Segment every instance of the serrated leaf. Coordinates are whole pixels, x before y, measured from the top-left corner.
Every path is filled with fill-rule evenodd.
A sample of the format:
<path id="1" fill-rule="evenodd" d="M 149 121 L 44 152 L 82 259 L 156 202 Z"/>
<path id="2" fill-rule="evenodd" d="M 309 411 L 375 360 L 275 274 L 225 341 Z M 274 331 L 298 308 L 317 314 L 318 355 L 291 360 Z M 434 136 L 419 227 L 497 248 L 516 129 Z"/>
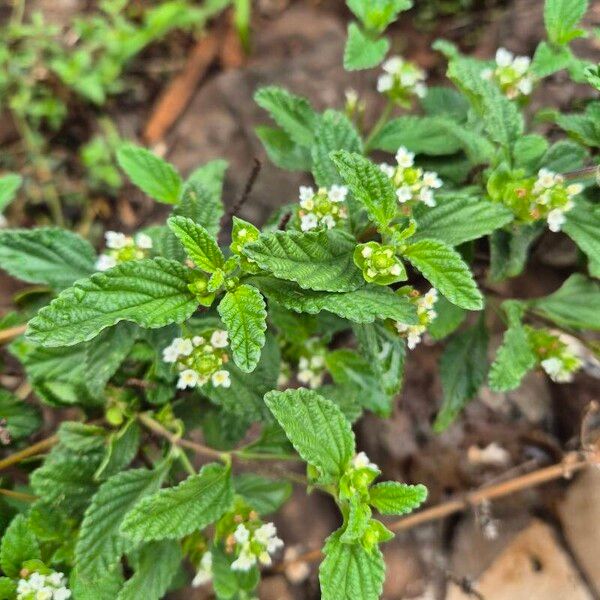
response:
<path id="1" fill-rule="evenodd" d="M 334 184 L 340 184 L 342 180 L 330 156 L 331 152 L 338 150 L 344 150 L 361 154 L 363 149 L 361 138 L 354 125 L 343 113 L 327 109 L 319 119 L 315 133 L 315 139 L 311 149 L 313 175 L 318 185 L 328 187 Z"/>
<path id="2" fill-rule="evenodd" d="M 16 598 L 17 590 L 17 583 L 8 577 L 1 576 L 0 579 L 0 598 L 3 600 L 12 600 Z"/>
<path id="3" fill-rule="evenodd" d="M 315 128 L 317 120 L 317 115 L 306 99 L 295 95 L 279 87 L 271 86 L 259 89 L 255 94 L 254 98 L 258 105 L 269 113 L 273 119 L 289 136 L 294 142 L 302 146 L 309 147 L 313 141 Z"/>
<path id="4" fill-rule="evenodd" d="M 582 167 L 587 154 L 585 149 L 580 145 L 570 141 L 561 140 L 550 147 L 541 162 L 544 167 L 558 173 L 573 171 Z"/>
<path id="5" fill-rule="evenodd" d="M 362 501 L 359 497 L 355 496 L 350 499 L 350 508 L 345 529 L 340 537 L 340 541 L 347 544 L 351 544 L 360 540 L 363 536 L 368 526 L 371 515 L 371 511 L 368 505 Z"/>
<path id="6" fill-rule="evenodd" d="M 69 231 L 56 228 L 40 228 L 29 230 L 22 229 L 0 230 L 0 267 L 13 276 L 29 283 L 46 284 L 56 290 L 61 290 L 71 285 L 77 280 L 88 276 L 95 271 L 95 251 L 88 241 Z"/>
<path id="7" fill-rule="evenodd" d="M 106 430 L 102 427 L 74 421 L 63 421 L 60 425 L 58 431 L 58 435 L 61 445 L 67 449 L 75 453 L 92 453 L 96 451 L 101 451 L 104 449 L 106 437 Z"/>
<path id="8" fill-rule="evenodd" d="M 281 129 L 267 126 L 259 126 L 254 130 L 261 141 L 271 162 L 280 168 L 293 171 L 309 171 L 312 166 L 312 161 L 310 152 L 307 146 L 303 146 L 294 142 L 288 134 Z"/>
<path id="9" fill-rule="evenodd" d="M 34 341 L 49 346 L 68 346 L 91 339 L 104 329 L 124 320 L 132 321 L 146 328 L 157 328 L 172 323 L 180 323 L 190 317 L 197 307 L 197 303 L 187 286 L 189 270 L 176 262 L 160 258 L 121 263 L 107 272 L 98 273 L 87 279 L 78 281 L 74 286 L 62 292 L 51 304 L 44 308 L 29 323 L 26 335 Z"/>
<path id="10" fill-rule="evenodd" d="M 169 218 L 168 225 L 184 247 L 189 258 L 195 263 L 197 267 L 206 272 L 213 273 L 222 267 L 225 261 L 223 254 L 213 236 L 201 225 L 186 217 L 179 216 Z"/>
<path id="11" fill-rule="evenodd" d="M 483 298 L 476 284 L 468 267 L 459 254 L 449 246 L 440 241 L 429 239 L 423 239 L 407 247 L 403 254 L 434 286 L 439 292 L 456 305 L 469 310 L 481 310 L 483 306 Z"/>
<path id="12" fill-rule="evenodd" d="M 10 173 L 1 177 L 0 178 L 0 214 L 2 213 L 15 197 L 22 183 L 22 177 L 19 175 L 14 173 Z"/>
<path id="13" fill-rule="evenodd" d="M 0 389 L 0 418 L 5 420 L 5 427 L 8 431 L 11 440 L 19 440 L 27 437 L 36 431 L 40 427 L 42 422 L 38 410 L 33 406 L 17 398 L 6 390 Z"/>
<path id="14" fill-rule="evenodd" d="M 354 436 L 350 424 L 334 404 L 313 391 L 302 388 L 282 392 L 272 391 L 265 395 L 265 402 L 283 429 L 295 449 L 306 462 L 316 467 L 325 479 L 337 479 L 342 475 L 355 450 Z"/>
<path id="15" fill-rule="evenodd" d="M 128 144 L 120 148 L 117 153 L 117 161 L 134 185 L 155 200 L 169 204 L 176 204 L 180 199 L 182 187 L 182 182 L 181 178 L 173 166 L 146 149 L 132 144 Z"/>
<path id="16" fill-rule="evenodd" d="M 381 171 L 382 170 L 364 157 L 356 153 L 351 153 L 343 150 L 333 153 L 331 157 L 340 174 L 351 190 L 356 200 L 363 204 L 372 220 L 384 229 L 397 213 L 397 200 L 394 188 L 388 176 Z"/>
<path id="17" fill-rule="evenodd" d="M 389 318 L 406 323 L 417 323 L 416 310 L 413 304 L 407 298 L 396 294 L 386 287 L 373 285 L 367 285 L 357 290 L 345 293 L 325 292 L 302 290 L 296 283 L 279 281 L 269 277 L 254 277 L 251 281 L 257 285 L 265 294 L 270 299 L 290 310 L 301 313 L 316 314 L 322 311 L 327 311 L 357 323 L 370 323 L 378 319 L 385 319 Z"/>
<path id="18" fill-rule="evenodd" d="M 447 428 L 466 404 L 474 397 L 485 378 L 488 367 L 487 356 L 488 334 L 482 318 L 477 324 L 455 335 L 447 345 L 440 360 L 440 371 L 443 393 L 443 403 L 434 425 L 434 431 L 439 432 Z"/>
<path id="19" fill-rule="evenodd" d="M 217 520 L 230 508 L 233 501 L 233 493 L 230 470 L 218 464 L 210 464 L 204 466 L 197 475 L 192 475 L 175 487 L 164 489 L 153 495 L 142 499 L 126 516 L 121 526 L 121 532 L 136 541 L 147 541 L 165 539 L 178 539 L 195 531 L 200 530 Z"/>
<path id="20" fill-rule="evenodd" d="M 588 0 L 546 0 L 544 7 L 544 21 L 548 36 L 552 42 L 560 45 L 567 43 L 577 36 L 578 32 L 574 29 L 586 12 L 588 5 Z"/>
<path id="21" fill-rule="evenodd" d="M 427 499 L 427 489 L 423 484 L 411 485 L 389 481 L 376 484 L 371 487 L 369 491 L 369 503 L 382 514 L 389 515 L 403 515 L 411 512 L 420 506 Z"/>
<path id="22" fill-rule="evenodd" d="M 348 7 L 365 26 L 368 30 L 382 31 L 391 23 L 395 20 L 399 12 L 407 10 L 413 5 L 412 0 L 347 0 Z"/>
<path id="23" fill-rule="evenodd" d="M 424 209 L 417 219 L 417 232 L 411 239 L 416 241 L 420 239 L 427 238 L 439 240 L 451 246 L 457 246 L 467 241 L 474 240 L 489 234 L 513 220 L 512 212 L 499 203 L 494 203 L 486 199 L 463 196 L 452 198 L 440 198 L 436 207 Z"/>
<path id="24" fill-rule="evenodd" d="M 547 141 L 543 136 L 536 134 L 529 134 L 518 139 L 514 146 L 515 164 L 516 167 L 522 167 L 527 169 L 531 172 L 535 171 L 543 156 L 547 153 L 549 146 Z"/>
<path id="25" fill-rule="evenodd" d="M 523 270 L 527 261 L 529 248 L 544 230 L 540 223 L 529 225 L 516 225 L 509 231 L 499 229 L 493 232 L 490 238 L 490 271 L 489 276 L 492 281 L 498 281 L 519 275 Z"/>
<path id="26" fill-rule="evenodd" d="M 234 483 L 235 493 L 243 497 L 248 504 L 262 516 L 274 512 L 290 498 L 293 489 L 291 483 L 287 481 L 281 481 L 270 479 L 251 473 L 244 473 L 234 478 Z"/>
<path id="27" fill-rule="evenodd" d="M 464 95 L 454 88 L 438 86 L 428 86 L 427 93 L 421 100 L 421 104 L 425 113 L 429 116 L 441 116 L 450 117 L 453 121 L 459 123 L 467 120 L 469 108 L 469 104 Z"/>
<path id="28" fill-rule="evenodd" d="M 319 577 L 322 600 L 378 600 L 382 592 L 385 573 L 385 564 L 381 551 L 376 547 L 369 553 L 359 544 L 345 544 L 340 541 L 340 532 L 335 532 L 327 541 L 323 549 L 325 557 L 319 568 Z"/>
<path id="29" fill-rule="evenodd" d="M 141 434 L 141 428 L 135 420 L 131 420 L 120 429 L 110 434 L 103 459 L 94 475 L 95 480 L 102 480 L 118 473 L 129 465 L 137 455 L 139 450 Z"/>
<path id="30" fill-rule="evenodd" d="M 340 292 L 356 290 L 365 284 L 362 274 L 353 263 L 354 239 L 341 231 L 331 230 L 302 233 L 298 232 L 278 232 L 262 235 L 258 241 L 244 247 L 244 254 L 255 261 L 262 268 L 270 272 L 278 278 L 296 282 L 304 289 Z"/>
<path id="31" fill-rule="evenodd" d="M 598 207 L 586 201 L 579 199 L 573 209 L 566 214 L 566 221 L 563 226 L 562 229 L 577 245 L 588 257 L 591 264 L 598 263 L 600 259 L 600 211 Z"/>
<path id="32" fill-rule="evenodd" d="M 534 311 L 560 325 L 580 329 L 591 329 L 596 331 L 600 330 L 600 284 L 580 274 L 574 274 L 568 278 L 558 290 L 548 296 L 530 301 L 529 304 Z"/>
<path id="33" fill-rule="evenodd" d="M 138 600 L 142 598 L 146 600 L 160 600 L 168 590 L 169 586 L 175 575 L 182 558 L 181 549 L 177 542 L 167 540 L 143 545 L 137 559 L 133 576 L 126 581 L 115 600 Z"/>
<path id="34" fill-rule="evenodd" d="M 515 389 L 520 385 L 522 379 L 536 364 L 537 358 L 531 346 L 526 332 L 520 322 L 516 322 L 509 327 L 504 334 L 502 343 L 497 352 L 496 357 L 490 368 L 489 381 L 490 388 L 494 391 L 507 391 Z"/>
<path id="35" fill-rule="evenodd" d="M 343 60 L 345 69 L 349 71 L 367 69 L 377 66 L 383 59 L 389 50 L 390 44 L 386 38 L 374 38 L 368 35 L 360 29 L 358 25 L 354 23 L 350 23 L 348 28 Z"/>
<path id="36" fill-rule="evenodd" d="M 261 350 L 265 343 L 266 319 L 267 315 L 265 302 L 261 294 L 255 287 L 244 284 L 225 294 L 218 307 L 219 314 L 229 333 L 230 346 L 235 363 L 243 371 L 248 373 L 254 370 L 260 359 Z"/>
<path id="37" fill-rule="evenodd" d="M 453 304 L 443 297 L 439 297 L 435 305 L 436 318 L 428 325 L 428 332 L 434 340 L 440 340 L 446 337 L 455 331 L 460 326 L 467 316 L 467 312 L 463 309 Z"/>
<path id="38" fill-rule="evenodd" d="M 166 474 L 166 468 L 160 467 L 155 470 L 137 469 L 116 474 L 103 483 L 97 491 L 85 513 L 81 526 L 75 550 L 75 560 L 79 574 L 85 578 L 94 578 L 114 569 L 123 554 L 129 552 L 136 544 L 121 534 L 119 529 L 124 518 L 141 499 L 155 492 L 159 489 Z"/>
<path id="39" fill-rule="evenodd" d="M 77 569 L 72 570 L 69 580 L 70 587 L 76 600 L 114 600 L 117 596 L 124 582 L 124 580 L 121 566 L 119 565 L 111 571 L 91 578 L 84 577 L 79 574 Z"/>
<path id="40" fill-rule="evenodd" d="M 20 514 L 15 516 L 6 530 L 3 535 L 0 547 L 0 565 L 4 574 L 15 579 L 19 578 L 19 574 L 23 563 L 28 560 L 37 559 L 41 559 L 41 554 L 38 542 L 28 525 L 27 519 L 24 515 Z"/>
<path id="41" fill-rule="evenodd" d="M 537 47 L 531 65 L 531 70 L 537 77 L 542 78 L 547 77 L 563 69 L 567 68 L 573 59 L 573 56 L 568 47 L 552 45 L 542 40 Z"/>

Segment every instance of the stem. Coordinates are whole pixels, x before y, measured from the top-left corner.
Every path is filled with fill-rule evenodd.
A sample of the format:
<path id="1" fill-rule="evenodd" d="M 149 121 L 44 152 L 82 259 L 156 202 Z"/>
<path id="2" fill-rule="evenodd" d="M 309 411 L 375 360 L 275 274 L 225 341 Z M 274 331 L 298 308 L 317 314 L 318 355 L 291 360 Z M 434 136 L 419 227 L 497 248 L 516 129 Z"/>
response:
<path id="1" fill-rule="evenodd" d="M 600 173 L 600 168 L 597 166 L 590 166 L 570 172 L 563 174 L 563 177 L 568 180 L 577 179 L 586 179 L 590 178 L 597 179 Z"/>
<path id="2" fill-rule="evenodd" d="M 5 458 L 0 461 L 0 471 L 19 463 L 26 459 L 44 452 L 54 446 L 59 441 L 57 435 L 53 435 L 30 446 Z"/>
<path id="3" fill-rule="evenodd" d="M 366 139 L 365 144 L 365 154 L 371 149 L 370 147 L 373 140 L 385 125 L 388 121 L 392 111 L 394 105 L 392 101 L 389 100 L 384 108 L 380 117 L 375 124 L 369 133 Z"/>
<path id="4" fill-rule="evenodd" d="M 196 471 L 184 450 L 179 449 L 178 458 L 185 470 L 191 475 L 196 475 Z"/>
<path id="5" fill-rule="evenodd" d="M 16 326 L 0 331 L 0 345 L 11 342 L 14 339 L 23 333 L 24 333 L 27 327 L 27 324 L 24 324 Z"/>
<path id="6" fill-rule="evenodd" d="M 0 489 L 0 496 L 4 496 L 10 498 L 20 501 L 27 502 L 35 502 L 39 497 L 29 494 L 25 493 L 7 489 Z"/>

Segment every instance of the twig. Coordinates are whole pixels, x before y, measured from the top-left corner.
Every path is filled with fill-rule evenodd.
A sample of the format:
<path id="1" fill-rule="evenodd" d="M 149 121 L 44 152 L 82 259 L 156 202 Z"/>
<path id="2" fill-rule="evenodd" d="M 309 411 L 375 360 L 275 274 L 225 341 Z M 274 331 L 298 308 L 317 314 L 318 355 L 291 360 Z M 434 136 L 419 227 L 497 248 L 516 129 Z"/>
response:
<path id="1" fill-rule="evenodd" d="M 0 471 L 19 463 L 26 459 L 49 450 L 53 446 L 59 441 L 57 435 L 53 435 L 34 444 L 1 460 L 0 461 Z"/>
<path id="2" fill-rule="evenodd" d="M 469 508 L 477 506 L 483 502 L 506 496 L 562 477 L 569 478 L 574 473 L 586 467 L 589 463 L 586 458 L 569 454 L 561 462 L 494 485 L 485 486 L 462 497 L 448 501 L 400 519 L 387 526 L 394 532 L 405 531 L 426 523 L 441 519 Z M 274 567 L 273 572 L 278 573 L 284 572 L 290 565 L 305 562 L 315 562 L 321 558 L 322 554 L 320 550 L 312 550 L 291 560 L 285 561 Z"/>
<path id="3" fill-rule="evenodd" d="M 0 495 L 20 501 L 29 502 L 34 502 L 38 499 L 37 496 L 25 493 L 7 489 L 0 488 Z"/>
<path id="4" fill-rule="evenodd" d="M 228 210 L 223 220 L 223 224 L 226 224 L 230 222 L 233 216 L 237 215 L 242 207 L 248 199 L 255 184 L 262 167 L 262 163 L 258 158 L 254 157 L 254 162 L 253 167 L 242 193 L 236 202 Z"/>
<path id="5" fill-rule="evenodd" d="M 24 324 L 16 326 L 0 331 L 0 345 L 8 343 L 23 333 L 24 333 L 27 327 L 27 324 Z"/>

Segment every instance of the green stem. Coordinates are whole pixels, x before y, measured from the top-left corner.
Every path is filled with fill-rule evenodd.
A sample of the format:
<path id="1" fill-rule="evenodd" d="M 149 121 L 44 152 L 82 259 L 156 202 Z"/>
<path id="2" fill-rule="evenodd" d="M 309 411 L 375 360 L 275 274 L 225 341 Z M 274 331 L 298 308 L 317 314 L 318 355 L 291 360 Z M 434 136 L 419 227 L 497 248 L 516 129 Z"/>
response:
<path id="1" fill-rule="evenodd" d="M 389 100 L 384 108 L 380 117 L 375 124 L 369 133 L 366 139 L 365 144 L 365 153 L 368 153 L 371 148 L 371 145 L 376 136 L 387 123 L 388 121 L 394 106 L 394 103 L 390 100 Z"/>
<path id="2" fill-rule="evenodd" d="M 196 471 L 194 467 L 190 461 L 187 455 L 183 449 L 179 448 L 177 457 L 184 468 L 190 475 L 196 475 Z"/>

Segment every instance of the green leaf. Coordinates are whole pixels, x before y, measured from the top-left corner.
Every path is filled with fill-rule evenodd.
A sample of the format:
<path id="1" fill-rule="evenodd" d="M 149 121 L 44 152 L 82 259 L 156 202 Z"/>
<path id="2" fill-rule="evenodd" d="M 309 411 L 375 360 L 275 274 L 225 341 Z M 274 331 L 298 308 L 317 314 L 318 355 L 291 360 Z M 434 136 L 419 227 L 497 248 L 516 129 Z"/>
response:
<path id="1" fill-rule="evenodd" d="M 22 184 L 22 177 L 19 175 L 14 173 L 10 173 L 1 177 L 0 178 L 0 214 L 2 213 L 15 197 Z"/>
<path id="2" fill-rule="evenodd" d="M 141 548 L 135 567 L 134 574 L 124 585 L 115 600 L 141 600 L 160 600 L 165 595 L 182 559 L 181 549 L 177 542 L 167 540 L 148 544 Z"/>
<path id="3" fill-rule="evenodd" d="M 94 476 L 96 480 L 104 479 L 118 473 L 129 465 L 136 457 L 139 450 L 141 434 L 141 428 L 135 420 L 130 420 L 118 431 L 112 432 L 109 436 L 103 460 L 100 464 Z"/>
<path id="4" fill-rule="evenodd" d="M 267 297 L 288 309 L 296 312 L 314 314 L 324 311 L 328 311 L 341 317 L 359 323 L 370 323 L 377 319 L 385 319 L 389 318 L 406 323 L 418 323 L 414 306 L 406 297 L 397 295 L 385 286 L 369 285 L 351 292 L 342 293 L 302 290 L 296 283 L 280 281 L 269 277 L 254 277 L 251 281 L 256 284 Z"/>
<path id="5" fill-rule="evenodd" d="M 418 240 L 428 238 L 439 240 L 451 246 L 457 246 L 467 241 L 474 240 L 489 234 L 513 220 L 512 212 L 499 203 L 494 203 L 486 199 L 463 196 L 458 196 L 454 198 L 440 198 L 437 206 L 423 210 L 421 215 L 417 216 L 417 231 L 412 240 Z"/>
<path id="6" fill-rule="evenodd" d="M 236 494 L 242 496 L 246 502 L 262 516 L 274 512 L 290 498 L 293 489 L 291 483 L 287 481 L 281 481 L 270 479 L 251 473 L 244 473 L 234 478 L 234 486 Z"/>
<path id="7" fill-rule="evenodd" d="M 574 29 L 584 15 L 588 7 L 588 0 L 546 0 L 544 7 L 544 21 L 548 36 L 551 42 L 561 45 L 569 42 L 576 37 L 581 37 L 581 31 Z"/>
<path id="8" fill-rule="evenodd" d="M 11 440 L 19 440 L 27 437 L 39 429 L 42 423 L 40 415 L 37 409 L 33 406 L 21 400 L 14 396 L 6 390 L 0 389 L 0 419 L 5 419 L 6 422 L 5 427 L 10 435 Z"/>
<path id="9" fill-rule="evenodd" d="M 326 110 L 320 118 L 315 133 L 315 139 L 311 149 L 313 175 L 318 185 L 328 187 L 334 184 L 340 184 L 342 180 L 330 156 L 331 152 L 338 150 L 344 150 L 350 152 L 362 153 L 363 149 L 362 141 L 353 123 L 343 113 L 333 110 Z"/>
<path id="10" fill-rule="evenodd" d="M 312 161 L 310 153 L 307 146 L 303 146 L 294 142 L 286 132 L 280 129 L 266 126 L 259 126 L 254 130 L 261 141 L 271 162 L 280 168 L 293 171 L 309 171 L 312 166 Z"/>
<path id="11" fill-rule="evenodd" d="M 354 435 L 350 425 L 341 412 L 333 403 L 311 390 L 301 388 L 282 392 L 272 391 L 265 395 L 265 402 L 285 432 L 292 445 L 304 460 L 318 469 L 325 480 L 336 480 L 343 474 L 355 451 Z"/>
<path id="12" fill-rule="evenodd" d="M 407 247 L 403 255 L 430 281 L 439 292 L 456 305 L 469 310 L 481 310 L 483 306 L 483 298 L 475 283 L 468 267 L 459 254 L 449 246 L 440 241 L 429 239 L 423 239 Z"/>
<path id="13" fill-rule="evenodd" d="M 354 196 L 366 209 L 371 219 L 381 227 L 386 228 L 397 212 L 397 200 L 394 188 L 389 178 L 375 165 L 364 157 L 356 153 L 350 153 L 344 150 L 333 153 L 331 157 L 342 177 L 348 185 Z"/>
<path id="14" fill-rule="evenodd" d="M 147 541 L 165 539 L 178 539 L 195 531 L 200 530 L 217 520 L 230 508 L 233 501 L 233 493 L 230 470 L 218 464 L 210 464 L 204 466 L 197 475 L 192 475 L 175 487 L 164 489 L 153 495 L 142 499 L 126 516 L 120 530 L 126 535 L 137 541 Z"/>
<path id="15" fill-rule="evenodd" d="M 577 245 L 588 257 L 591 264 L 600 262 L 600 211 L 598 207 L 586 201 L 579 199 L 573 208 L 566 215 L 566 221 L 562 228 L 563 230 Z"/>
<path id="16" fill-rule="evenodd" d="M 383 31 L 386 27 L 396 19 L 399 12 L 409 10 L 413 4 L 411 0 L 347 0 L 347 6 L 365 26 L 367 29 L 379 32 Z"/>
<path id="17" fill-rule="evenodd" d="M 146 328 L 157 328 L 172 323 L 180 323 L 190 317 L 197 307 L 197 303 L 188 288 L 188 269 L 176 262 L 160 258 L 121 263 L 110 270 L 79 281 L 72 287 L 64 291 L 49 305 L 41 310 L 29 323 L 27 334 L 31 340 L 49 346 L 67 346 L 92 339 L 102 330 L 123 320 L 132 321 Z"/>
<path id="18" fill-rule="evenodd" d="M 368 69 L 377 66 L 383 59 L 389 50 L 390 44 L 386 38 L 375 38 L 362 31 L 356 23 L 349 23 L 343 61 L 345 69 L 349 71 Z"/>
<path id="19" fill-rule="evenodd" d="M 551 45 L 543 40 L 536 49 L 531 65 L 531 70 L 537 77 L 542 78 L 547 77 L 563 69 L 567 68 L 573 59 L 573 56 L 568 47 Z"/>
<path id="20" fill-rule="evenodd" d="M 183 186 L 180 203 L 173 210 L 174 214 L 192 219 L 196 223 L 204 227 L 209 234 L 216 237 L 219 231 L 221 219 L 224 213 L 223 203 L 221 198 L 225 173 L 228 165 L 225 160 L 215 160 L 207 163 L 193 172 Z"/>
<path id="21" fill-rule="evenodd" d="M 344 532 L 340 537 L 340 541 L 347 544 L 351 544 L 360 540 L 363 536 L 368 526 L 371 515 L 371 511 L 368 505 L 362 502 L 359 497 L 355 496 L 350 499 L 350 508 L 348 518 Z"/>
<path id="22" fill-rule="evenodd" d="M 488 368 L 487 355 L 488 335 L 482 318 L 477 324 L 459 333 L 452 338 L 446 347 L 440 361 L 440 371 L 443 393 L 443 404 L 434 424 L 434 431 L 439 432 L 447 428 L 466 404 L 474 397 L 485 378 Z"/>
<path id="23" fill-rule="evenodd" d="M 428 86 L 427 93 L 421 101 L 422 106 L 425 112 L 429 116 L 443 116 L 448 117 L 455 122 L 463 122 L 467 120 L 469 108 L 469 104 L 463 94 L 453 88 L 437 86 Z"/>
<path id="24" fill-rule="evenodd" d="M 382 592 L 385 575 L 385 564 L 381 551 L 376 547 L 370 553 L 359 544 L 345 544 L 340 541 L 340 533 L 336 532 L 329 537 L 323 549 L 325 557 L 319 568 L 319 577 L 322 600 L 378 600 Z"/>
<path id="25" fill-rule="evenodd" d="M 12 600 L 16 598 L 17 590 L 17 583 L 8 577 L 0 577 L 0 600 Z"/>
<path id="26" fill-rule="evenodd" d="M 155 470 L 138 469 L 121 472 L 111 477 L 100 486 L 85 513 L 81 526 L 75 550 L 75 559 L 78 571 L 82 577 L 95 578 L 108 571 L 114 570 L 122 555 L 133 549 L 136 544 L 121 534 L 119 529 L 124 518 L 142 498 L 158 491 L 166 474 L 165 467 L 159 467 Z"/>
<path id="27" fill-rule="evenodd" d="M 261 350 L 265 343 L 266 319 L 267 315 L 265 302 L 261 294 L 255 287 L 244 284 L 225 294 L 218 307 L 219 314 L 228 331 L 233 358 L 237 366 L 243 371 L 248 373 L 254 370 L 260 359 Z"/>
<path id="28" fill-rule="evenodd" d="M 527 261 L 529 248 L 542 232 L 543 228 L 540 224 L 514 226 L 510 231 L 502 230 L 495 230 L 490 237 L 490 248 L 491 254 L 489 278 L 493 281 L 499 281 L 509 277 L 514 277 L 520 274 L 523 270 Z"/>
<path id="29" fill-rule="evenodd" d="M 222 268 L 225 261 L 223 254 L 214 238 L 202 225 L 195 223 L 192 219 L 180 216 L 168 218 L 168 226 L 178 238 L 185 249 L 188 256 L 201 270 L 211 273 Z"/>
<path id="30" fill-rule="evenodd" d="M 278 278 L 296 282 L 304 289 L 339 292 L 352 291 L 364 285 L 363 275 L 353 263 L 354 238 L 336 229 L 302 233 L 298 232 L 278 232 L 262 235 L 258 241 L 244 247 L 244 254 L 255 261 L 262 268 L 269 271 Z"/>
<path id="31" fill-rule="evenodd" d="M 529 301 L 529 306 L 537 313 L 562 326 L 573 327 L 579 329 L 591 329 L 596 331 L 600 330 L 600 284 L 580 274 L 574 274 L 568 278 L 558 290 L 546 297 Z"/>
<path id="32" fill-rule="evenodd" d="M 371 487 L 369 491 L 369 503 L 382 514 L 389 515 L 403 515 L 411 512 L 420 506 L 427 499 L 427 489 L 423 484 L 411 485 L 389 481 L 376 484 Z"/>
<path id="33" fill-rule="evenodd" d="M 25 516 L 20 514 L 15 516 L 6 530 L 2 538 L 0 548 L 0 565 L 4 574 L 15 579 L 19 578 L 19 574 L 23 563 L 28 560 L 37 559 L 41 559 L 41 554 L 39 545 L 36 538 L 29 528 L 27 520 Z"/>
<path id="34" fill-rule="evenodd" d="M 547 153 L 549 146 L 547 141 L 543 136 L 536 134 L 529 134 L 518 139 L 514 146 L 515 166 L 525 168 L 531 172 L 535 171 L 543 157 Z"/>
<path id="35" fill-rule="evenodd" d="M 552 171 L 559 173 L 573 171 L 583 166 L 586 155 L 586 150 L 579 145 L 570 141 L 562 140 L 552 145 L 542 159 L 541 164 Z"/>
<path id="36" fill-rule="evenodd" d="M 496 357 L 490 368 L 489 377 L 490 388 L 494 391 L 509 391 L 517 388 L 528 371 L 534 367 L 537 361 L 535 353 L 531 347 L 527 333 L 521 323 L 517 321 L 508 328 L 504 334 L 503 341 L 497 352 Z"/>
<path id="37" fill-rule="evenodd" d="M 77 569 L 72 570 L 69 580 L 70 587 L 73 592 L 73 597 L 77 600 L 114 600 L 117 596 L 124 582 L 124 580 L 121 566 L 120 565 L 113 570 L 91 578 L 81 576 Z"/>
<path id="38" fill-rule="evenodd" d="M 158 201 L 170 204 L 176 204 L 180 199 L 182 188 L 182 182 L 181 178 L 173 166 L 146 149 L 132 144 L 128 144 L 121 147 L 117 153 L 117 160 L 120 166 L 134 184 L 150 197 Z"/>
<path id="39" fill-rule="evenodd" d="M 318 117 L 306 99 L 292 94 L 279 87 L 272 86 L 262 88 L 257 91 L 254 97 L 258 105 L 269 113 L 273 119 L 289 136 L 291 140 L 300 145 L 309 147 L 313 140 Z"/>
<path id="40" fill-rule="evenodd" d="M 593 102 L 587 105 L 585 114 L 557 114 L 555 119 L 557 124 L 571 135 L 576 140 L 586 145 L 594 147 L 600 147 L 600 102 Z"/>
<path id="41" fill-rule="evenodd" d="M 61 290 L 71 285 L 77 280 L 88 276 L 95 271 L 95 251 L 88 242 L 74 233 L 59 228 L 40 228 L 29 230 L 22 229 L 0 230 L 0 267 L 13 276 L 23 281 L 48 285 L 54 289 Z"/>
<path id="42" fill-rule="evenodd" d="M 433 321 L 428 327 L 428 333 L 436 340 L 440 340 L 446 337 L 455 331 L 460 326 L 467 316 L 467 312 L 463 309 L 453 304 L 443 297 L 439 297 L 435 305 L 435 311 L 437 315 Z"/>

